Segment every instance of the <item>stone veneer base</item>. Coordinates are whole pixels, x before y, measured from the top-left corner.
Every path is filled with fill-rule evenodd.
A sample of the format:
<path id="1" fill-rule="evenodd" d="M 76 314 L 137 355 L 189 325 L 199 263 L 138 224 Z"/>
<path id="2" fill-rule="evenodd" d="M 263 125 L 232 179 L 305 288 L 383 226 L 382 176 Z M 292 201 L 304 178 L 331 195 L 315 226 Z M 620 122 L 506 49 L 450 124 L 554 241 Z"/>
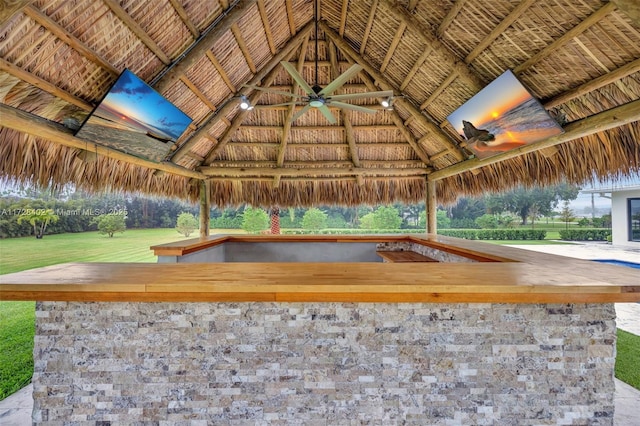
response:
<path id="1" fill-rule="evenodd" d="M 616 330 L 614 304 L 529 305 L 491 304 L 268 303 L 126 303 L 38 302 L 35 345 L 34 422 L 41 424 L 74 424 L 249 425 L 290 424 L 313 425 L 399 424 L 414 425 L 547 425 L 611 425 L 613 421 L 614 371 Z"/>

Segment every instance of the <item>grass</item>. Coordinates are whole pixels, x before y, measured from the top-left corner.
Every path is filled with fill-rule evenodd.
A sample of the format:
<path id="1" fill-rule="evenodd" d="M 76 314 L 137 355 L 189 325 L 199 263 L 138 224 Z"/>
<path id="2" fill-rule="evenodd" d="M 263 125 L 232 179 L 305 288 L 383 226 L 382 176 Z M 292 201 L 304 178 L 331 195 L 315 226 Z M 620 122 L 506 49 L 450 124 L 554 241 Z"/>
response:
<path id="1" fill-rule="evenodd" d="M 548 240 L 543 240 L 478 240 L 478 241 L 487 243 L 503 245 L 570 245 L 575 243 L 560 241 Z"/>
<path id="2" fill-rule="evenodd" d="M 622 330 L 618 330 L 617 350 L 617 354 L 615 366 L 615 376 L 626 383 L 640 390 L 640 337 Z"/>
<path id="3" fill-rule="evenodd" d="M 34 268 L 68 262 L 155 262 L 156 259 L 149 246 L 185 239 L 173 229 L 151 229 L 149 230 L 130 230 L 110 238 L 94 232 L 71 234 L 48 235 L 39 241 L 34 237 L 0 240 L 0 275 Z M 31 302 L 0 302 L 0 401 L 29 383 L 33 372 L 33 348 L 35 316 L 35 304 Z M 618 357 L 616 361 L 616 377 L 640 389 L 640 371 L 637 367 L 640 363 L 640 337 L 619 330 Z M 496 244 L 563 244 L 562 242 L 542 241 L 485 241 Z M 236 233 L 243 232 L 238 230 L 212 230 L 212 234 L 219 233 Z"/>

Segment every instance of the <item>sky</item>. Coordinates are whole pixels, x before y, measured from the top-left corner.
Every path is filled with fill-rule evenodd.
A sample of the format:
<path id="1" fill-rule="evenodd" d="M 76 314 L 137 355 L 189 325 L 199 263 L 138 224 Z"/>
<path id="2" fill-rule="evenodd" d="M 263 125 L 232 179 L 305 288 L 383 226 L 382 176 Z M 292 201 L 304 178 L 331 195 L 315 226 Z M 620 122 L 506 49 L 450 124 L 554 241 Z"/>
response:
<path id="1" fill-rule="evenodd" d="M 640 186 L 640 175 L 626 179 L 598 181 L 592 185 L 585 185 L 581 188 L 584 190 L 595 189 L 608 189 L 625 187 L 630 186 Z M 570 207 L 576 215 L 583 215 L 590 216 L 590 209 L 589 213 L 585 212 L 585 208 L 591 208 L 591 194 L 581 192 L 576 200 L 574 200 L 570 203 Z M 596 209 L 603 209 L 610 210 L 611 206 L 611 199 L 600 197 L 600 194 L 594 194 L 594 204 Z"/>

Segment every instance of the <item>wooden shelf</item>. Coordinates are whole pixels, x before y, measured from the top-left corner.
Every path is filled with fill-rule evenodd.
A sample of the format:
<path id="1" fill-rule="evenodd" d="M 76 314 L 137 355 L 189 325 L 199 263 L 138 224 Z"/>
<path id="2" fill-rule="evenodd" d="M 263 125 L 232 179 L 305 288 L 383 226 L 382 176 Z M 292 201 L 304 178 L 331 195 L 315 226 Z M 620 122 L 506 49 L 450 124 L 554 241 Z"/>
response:
<path id="1" fill-rule="evenodd" d="M 128 301 L 195 301 L 358 302 L 462 302 L 485 303 L 585 303 L 640 302 L 640 273 L 634 269 L 475 242 L 428 235 L 421 240 L 456 248 L 460 252 L 480 253 L 484 256 L 509 260 L 500 262 L 454 263 L 331 263 L 278 263 L 193 263 L 175 264 L 105 263 L 63 264 L 0 276 L 0 300 Z"/>

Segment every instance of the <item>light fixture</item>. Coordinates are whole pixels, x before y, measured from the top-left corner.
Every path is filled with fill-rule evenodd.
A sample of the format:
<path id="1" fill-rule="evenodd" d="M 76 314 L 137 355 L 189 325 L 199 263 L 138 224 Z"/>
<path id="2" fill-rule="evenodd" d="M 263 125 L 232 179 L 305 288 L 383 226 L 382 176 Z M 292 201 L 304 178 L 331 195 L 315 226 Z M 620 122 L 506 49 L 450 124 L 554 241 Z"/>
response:
<path id="1" fill-rule="evenodd" d="M 381 101 L 381 103 L 382 107 L 386 109 L 390 109 L 393 103 L 393 98 L 394 97 L 390 96 Z"/>
<path id="2" fill-rule="evenodd" d="M 251 104 L 249 100 L 245 95 L 241 95 L 240 98 L 240 108 L 244 110 L 251 110 L 254 108 Z"/>

